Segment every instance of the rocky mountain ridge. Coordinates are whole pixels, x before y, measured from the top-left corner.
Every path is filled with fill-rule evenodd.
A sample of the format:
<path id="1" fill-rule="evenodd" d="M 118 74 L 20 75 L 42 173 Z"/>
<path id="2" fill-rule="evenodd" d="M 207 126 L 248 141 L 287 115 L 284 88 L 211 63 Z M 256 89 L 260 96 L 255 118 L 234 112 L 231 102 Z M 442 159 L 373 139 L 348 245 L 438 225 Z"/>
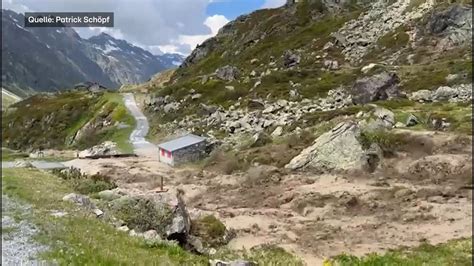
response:
<path id="1" fill-rule="evenodd" d="M 172 54 L 154 55 L 147 51 L 122 40 L 118 40 L 104 33 L 87 39 L 81 38 L 73 28 L 23 28 L 23 15 L 10 10 L 2 10 L 2 28 L 5 37 L 2 46 L 2 67 L 3 71 L 2 86 L 22 95 L 39 91 L 55 91 L 73 87 L 77 83 L 90 81 L 99 83 L 107 88 L 116 88 L 124 84 L 137 84 L 147 81 L 152 75 L 169 68 L 175 68 L 183 60 L 180 55 Z"/>

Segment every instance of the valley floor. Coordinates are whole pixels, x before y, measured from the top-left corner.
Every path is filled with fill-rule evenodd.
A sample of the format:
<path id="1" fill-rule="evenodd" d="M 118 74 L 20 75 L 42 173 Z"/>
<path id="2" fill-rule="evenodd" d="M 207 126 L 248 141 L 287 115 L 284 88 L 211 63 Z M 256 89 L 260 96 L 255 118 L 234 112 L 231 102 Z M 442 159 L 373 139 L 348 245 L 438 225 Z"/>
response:
<path id="1" fill-rule="evenodd" d="M 130 158 L 126 159 L 75 160 L 67 163 L 90 174 L 101 172 L 114 177 L 120 188 L 136 194 L 155 193 L 161 175 L 165 181 L 165 187 L 171 191 L 184 190 L 190 213 L 207 213 L 216 215 L 229 227 L 237 230 L 237 237 L 227 245 L 233 249 L 247 249 L 262 244 L 275 244 L 301 257 L 309 265 L 320 265 L 325 259 L 345 253 L 360 256 L 374 252 L 379 253 L 405 246 L 414 247 L 424 243 L 437 244 L 451 240 L 467 238 L 472 235 L 472 190 L 463 188 L 463 181 L 454 175 L 444 175 L 442 180 L 427 180 L 415 175 L 410 176 L 396 175 L 386 170 L 370 174 L 340 173 L 336 174 L 282 173 L 266 176 L 259 176 L 254 180 L 242 174 L 222 175 L 200 170 L 193 166 L 174 169 L 162 164 L 153 158 Z M 402 171 L 408 159 L 398 158 L 385 163 Z M 457 160 L 452 154 L 441 154 L 447 158 Z M 435 139 L 447 137 L 442 135 L 430 136 Z M 448 169 L 437 169 L 441 172 Z"/>

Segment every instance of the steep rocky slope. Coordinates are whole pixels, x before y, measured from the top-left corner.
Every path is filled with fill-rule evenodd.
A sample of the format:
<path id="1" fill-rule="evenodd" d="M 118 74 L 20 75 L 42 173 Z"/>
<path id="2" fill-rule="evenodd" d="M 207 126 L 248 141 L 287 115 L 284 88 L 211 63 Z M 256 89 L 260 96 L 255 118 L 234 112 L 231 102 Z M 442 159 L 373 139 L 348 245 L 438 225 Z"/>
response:
<path id="1" fill-rule="evenodd" d="M 72 87 L 77 83 L 89 81 L 99 83 L 109 88 L 116 88 L 123 84 L 137 84 L 147 80 L 156 73 L 165 69 L 175 67 L 181 59 L 179 55 L 171 54 L 166 54 L 158 56 L 152 54 L 123 40 L 118 40 L 106 34 L 95 36 L 88 39 L 83 39 L 71 28 L 23 28 L 24 16 L 9 10 L 2 10 L 2 27 L 4 38 L 2 45 L 2 66 L 3 72 L 2 85 L 19 94 L 27 94 L 37 91 L 55 91 Z"/>
<path id="2" fill-rule="evenodd" d="M 179 129 L 208 133 L 212 128 L 211 135 L 232 135 L 236 128 L 246 133 L 266 132 L 271 133 L 279 126 L 283 127 L 283 132 L 290 132 L 325 112 L 334 112 L 339 109 L 346 114 L 356 114 L 366 103 L 387 100 L 406 101 L 396 108 L 402 111 L 401 106 L 416 105 L 421 95 L 435 93 L 443 100 L 470 99 L 470 88 L 472 73 L 471 45 L 472 23 L 472 6 L 466 1 L 399 0 L 389 1 L 337 1 L 304 0 L 290 1 L 282 8 L 259 10 L 251 14 L 242 16 L 224 26 L 214 38 L 209 39 L 195 49 L 171 78 L 167 85 L 156 89 L 147 99 L 149 115 L 156 120 L 155 132 L 174 132 Z M 428 95 L 424 102 L 439 101 Z"/>

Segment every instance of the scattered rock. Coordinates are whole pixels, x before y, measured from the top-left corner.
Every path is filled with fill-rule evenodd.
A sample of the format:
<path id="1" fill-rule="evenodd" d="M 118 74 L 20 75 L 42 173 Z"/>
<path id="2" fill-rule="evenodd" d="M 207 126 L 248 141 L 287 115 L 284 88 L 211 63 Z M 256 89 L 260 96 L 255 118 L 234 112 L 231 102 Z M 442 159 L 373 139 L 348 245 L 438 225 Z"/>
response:
<path id="1" fill-rule="evenodd" d="M 273 137 L 281 136 L 283 131 L 283 127 L 279 126 L 271 133 L 272 138 Z"/>
<path id="2" fill-rule="evenodd" d="M 370 63 L 370 64 L 363 67 L 362 66 L 361 72 L 363 73 L 367 73 L 375 67 L 378 65 L 374 63 Z"/>
<path id="3" fill-rule="evenodd" d="M 92 202 L 88 196 L 74 193 L 70 193 L 70 194 L 65 195 L 62 200 L 64 201 L 68 201 L 76 204 L 80 206 L 84 207 L 89 210 L 95 210 L 96 208 L 95 204 Z"/>
<path id="4" fill-rule="evenodd" d="M 148 240 L 152 240 L 161 239 L 159 235 L 156 230 L 149 230 L 143 233 L 143 235 L 144 239 Z"/>
<path id="5" fill-rule="evenodd" d="M 438 102 L 442 101 L 457 102 L 468 102 L 472 100 L 472 84 L 461 84 L 450 87 L 448 86 L 442 86 L 434 91 L 424 90 L 420 90 L 413 93 L 408 98 L 413 101 L 424 102 Z"/>
<path id="6" fill-rule="evenodd" d="M 191 97 L 192 100 L 194 100 L 198 99 L 202 97 L 202 94 L 198 94 L 200 93 L 196 94 L 193 94 Z"/>
<path id="7" fill-rule="evenodd" d="M 121 226 L 117 228 L 118 231 L 127 232 L 128 232 L 131 230 L 127 227 L 129 226 L 123 225 L 125 226 Z"/>
<path id="8" fill-rule="evenodd" d="M 301 60 L 301 57 L 297 54 L 290 50 L 286 50 L 283 56 L 283 62 L 284 66 L 288 68 L 293 67 L 299 64 Z"/>
<path id="9" fill-rule="evenodd" d="M 339 69 L 339 65 L 337 61 L 333 60 L 324 60 L 323 64 L 326 69 L 331 70 L 335 70 Z"/>
<path id="10" fill-rule="evenodd" d="M 380 107 L 376 107 L 374 111 L 374 114 L 377 119 L 381 121 L 385 128 L 392 128 L 395 124 L 395 116 L 393 112 L 385 108 Z"/>
<path id="11" fill-rule="evenodd" d="M 257 133 L 253 136 L 253 142 L 251 145 L 251 147 L 260 147 L 272 142 L 271 138 L 265 133 L 261 132 Z"/>
<path id="12" fill-rule="evenodd" d="M 420 90 L 413 93 L 409 96 L 409 99 L 413 101 L 424 102 L 431 102 L 432 100 L 432 92 L 428 90 Z"/>

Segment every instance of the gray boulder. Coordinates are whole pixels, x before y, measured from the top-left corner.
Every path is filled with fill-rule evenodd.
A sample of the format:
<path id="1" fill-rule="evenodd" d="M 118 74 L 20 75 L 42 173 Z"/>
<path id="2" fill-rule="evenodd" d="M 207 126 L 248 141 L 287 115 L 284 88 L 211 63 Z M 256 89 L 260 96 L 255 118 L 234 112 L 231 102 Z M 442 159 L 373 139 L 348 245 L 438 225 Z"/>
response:
<path id="1" fill-rule="evenodd" d="M 326 69 L 331 70 L 335 70 L 339 69 L 339 65 L 337 61 L 333 60 L 324 60 L 323 64 Z"/>
<path id="2" fill-rule="evenodd" d="M 395 116 L 393 112 L 387 109 L 379 107 L 376 107 L 375 111 L 374 109 L 374 114 L 377 120 L 381 120 L 379 121 L 383 124 L 385 128 L 392 128 L 395 124 Z"/>
<path id="3" fill-rule="evenodd" d="M 92 147 L 83 151 L 79 152 L 78 157 L 81 158 L 87 158 L 97 156 L 99 156 L 116 155 L 120 153 L 115 142 L 107 141 L 106 141 L 101 144 Z"/>
<path id="4" fill-rule="evenodd" d="M 179 108 L 179 103 L 177 102 L 173 102 L 169 103 L 165 105 L 164 105 L 163 109 L 165 113 L 169 113 L 175 111 L 177 111 Z"/>
<path id="5" fill-rule="evenodd" d="M 222 80 L 228 81 L 232 81 L 238 79 L 240 74 L 240 72 L 238 68 L 233 66 L 227 65 L 223 67 L 217 69 L 215 73 L 216 77 Z"/>
<path id="6" fill-rule="evenodd" d="M 299 169 L 308 168 L 320 170 L 327 170 L 340 169 L 342 170 L 354 168 L 359 164 L 363 149 L 361 144 L 358 139 L 360 135 L 360 130 L 357 124 L 351 121 L 340 123 L 330 131 L 325 133 L 316 139 L 313 145 L 305 149 L 297 156 L 290 161 L 285 167 L 288 169 Z"/>
<path id="7" fill-rule="evenodd" d="M 409 99 L 413 101 L 424 102 L 431 102 L 432 100 L 432 92 L 429 90 L 418 90 L 420 91 L 413 92 L 409 97 Z"/>
<path id="8" fill-rule="evenodd" d="M 389 99 L 399 97 L 401 96 L 398 85 L 400 81 L 398 76 L 394 73 L 390 73 L 384 72 L 370 77 L 357 80 L 351 89 L 352 100 L 354 104 L 364 104 L 375 101 Z"/>
<path id="9" fill-rule="evenodd" d="M 290 68 L 288 67 L 293 67 L 299 64 L 301 60 L 301 57 L 297 54 L 291 51 L 292 50 L 286 50 L 283 56 L 283 63 L 285 67 Z"/>
<path id="10" fill-rule="evenodd" d="M 419 124 L 419 120 L 418 119 L 415 115 L 411 114 L 410 114 L 408 118 L 407 117 L 406 126 L 409 127 L 414 126 L 418 124 Z"/>

